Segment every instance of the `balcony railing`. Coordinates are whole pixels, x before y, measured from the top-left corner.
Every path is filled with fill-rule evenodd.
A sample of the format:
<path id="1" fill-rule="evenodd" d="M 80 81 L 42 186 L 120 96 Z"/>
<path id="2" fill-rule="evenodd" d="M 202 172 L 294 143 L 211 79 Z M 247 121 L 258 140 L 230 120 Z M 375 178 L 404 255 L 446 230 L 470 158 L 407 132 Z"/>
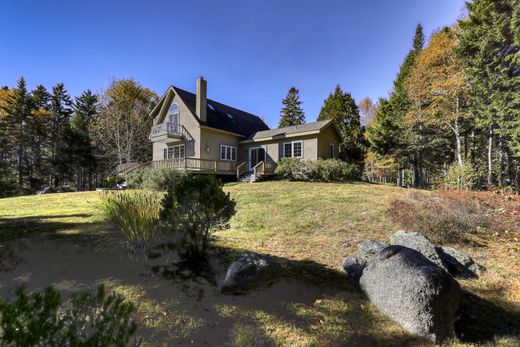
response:
<path id="1" fill-rule="evenodd" d="M 182 125 L 176 123 L 172 123 L 166 122 L 168 123 L 164 123 L 157 125 L 153 126 L 151 131 L 150 138 L 152 138 L 164 135 L 169 135 L 180 136 L 178 137 L 184 136 L 186 131 Z"/>

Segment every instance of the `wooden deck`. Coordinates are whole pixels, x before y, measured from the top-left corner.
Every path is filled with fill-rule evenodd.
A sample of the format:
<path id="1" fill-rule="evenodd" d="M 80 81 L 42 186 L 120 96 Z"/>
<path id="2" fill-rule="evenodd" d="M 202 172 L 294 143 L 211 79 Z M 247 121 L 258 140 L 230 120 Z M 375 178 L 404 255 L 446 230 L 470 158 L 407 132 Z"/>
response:
<path id="1" fill-rule="evenodd" d="M 169 168 L 203 173 L 210 173 L 222 175 L 234 175 L 239 177 L 245 173 L 246 163 L 241 163 L 233 161 L 228 161 L 194 158 L 184 158 L 180 159 L 170 159 L 154 161 L 152 163 L 152 168 L 155 169 Z M 275 162 L 261 162 L 256 165 L 253 170 L 256 177 L 259 177 L 263 175 L 273 175 L 276 164 Z"/>

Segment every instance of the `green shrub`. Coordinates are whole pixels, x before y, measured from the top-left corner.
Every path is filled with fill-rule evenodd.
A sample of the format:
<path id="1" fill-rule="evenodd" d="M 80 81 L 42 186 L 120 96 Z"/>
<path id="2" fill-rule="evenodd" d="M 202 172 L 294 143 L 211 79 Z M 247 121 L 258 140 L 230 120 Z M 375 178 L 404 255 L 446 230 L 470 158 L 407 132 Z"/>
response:
<path id="1" fill-rule="evenodd" d="M 103 182 L 102 184 L 103 188 L 113 188 L 119 183 L 123 182 L 124 180 L 124 178 L 120 176 L 108 176 Z"/>
<path id="2" fill-rule="evenodd" d="M 135 311 L 135 307 L 130 303 L 125 302 L 122 296 L 115 294 L 107 295 L 104 286 L 99 286 L 96 295 L 88 293 L 83 293 L 73 298 L 68 305 L 63 304 L 60 295 L 53 288 L 49 287 L 42 293 L 35 293 L 29 296 L 23 288 L 17 289 L 16 298 L 12 303 L 0 301 L 0 341 L 2 346 L 124 346 L 139 345 L 139 341 L 132 337 L 136 331 L 137 326 L 131 318 Z"/>
<path id="3" fill-rule="evenodd" d="M 103 193 L 101 200 L 101 207 L 107 220 L 111 222 L 121 230 L 127 241 L 130 247 L 146 247 L 147 243 L 154 240 L 157 235 L 158 229 L 157 222 L 158 224 L 160 209 L 160 195 L 154 192 L 138 191 L 112 192 Z"/>
<path id="4" fill-rule="evenodd" d="M 184 259 L 203 260 L 211 232 L 226 225 L 235 213 L 235 202 L 228 193 L 223 192 L 221 181 L 210 175 L 186 175 L 173 186 L 168 191 L 162 202 L 161 220 L 164 224 L 163 232 L 167 233 L 175 237 L 181 237 L 178 245 L 179 255 Z"/>
<path id="5" fill-rule="evenodd" d="M 478 178 L 478 175 L 470 163 L 465 163 L 462 165 L 454 164 L 449 168 L 448 173 L 444 181 L 444 185 L 448 188 L 452 188 L 462 190 L 472 189 L 475 185 Z"/>
<path id="6" fill-rule="evenodd" d="M 156 170 L 150 169 L 136 170 L 126 175 L 127 186 L 130 188 L 135 188 L 148 189 L 158 191 L 166 191 L 186 174 L 178 170 L 165 168 Z"/>
<path id="7" fill-rule="evenodd" d="M 304 160 L 292 158 L 283 158 L 278 164 L 276 168 L 275 173 L 287 179 L 292 180 L 304 181 L 325 182 L 342 181 L 359 178 L 360 174 L 358 166 L 344 161 L 335 159 L 317 160 Z"/>

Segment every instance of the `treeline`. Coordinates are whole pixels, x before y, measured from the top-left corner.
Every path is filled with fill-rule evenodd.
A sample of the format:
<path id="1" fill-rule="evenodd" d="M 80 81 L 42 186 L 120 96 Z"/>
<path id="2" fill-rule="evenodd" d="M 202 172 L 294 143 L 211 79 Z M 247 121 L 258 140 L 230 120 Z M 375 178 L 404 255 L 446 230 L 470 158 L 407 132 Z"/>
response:
<path id="1" fill-rule="evenodd" d="M 41 189 L 59 190 L 61 189 L 88 190 L 100 185 L 103 178 L 114 170 L 114 164 L 136 161 L 147 160 L 151 157 L 151 146 L 147 138 L 152 121 L 149 117 L 149 112 L 158 99 L 156 95 L 133 80 L 116 80 L 103 92 L 97 95 L 88 90 L 73 99 L 61 82 L 48 91 L 44 86 L 40 85 L 30 92 L 24 78 L 20 78 L 15 88 L 3 87 L 0 91 L 0 197 L 33 193 Z"/>
<path id="2" fill-rule="evenodd" d="M 520 6 L 518 0 L 475 0 L 467 5 L 468 15 L 452 27 L 442 29 L 432 34 L 427 45 L 420 24 L 417 28 L 412 47 L 401 66 L 389 97 L 378 101 L 373 118 L 368 122 L 366 134 L 369 144 L 365 160 L 365 170 L 368 180 L 391 182 L 404 186 L 425 187 L 444 185 L 460 188 L 477 188 L 507 187 L 520 191 Z"/>

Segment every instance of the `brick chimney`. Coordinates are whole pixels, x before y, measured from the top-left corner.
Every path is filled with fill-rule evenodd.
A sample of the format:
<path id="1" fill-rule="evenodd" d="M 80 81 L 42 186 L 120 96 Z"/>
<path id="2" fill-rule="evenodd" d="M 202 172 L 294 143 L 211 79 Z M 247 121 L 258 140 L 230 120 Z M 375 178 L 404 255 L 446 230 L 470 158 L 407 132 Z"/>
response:
<path id="1" fill-rule="evenodd" d="M 196 115 L 201 121 L 206 122 L 207 120 L 207 82 L 202 76 L 197 80 L 196 87 Z"/>

